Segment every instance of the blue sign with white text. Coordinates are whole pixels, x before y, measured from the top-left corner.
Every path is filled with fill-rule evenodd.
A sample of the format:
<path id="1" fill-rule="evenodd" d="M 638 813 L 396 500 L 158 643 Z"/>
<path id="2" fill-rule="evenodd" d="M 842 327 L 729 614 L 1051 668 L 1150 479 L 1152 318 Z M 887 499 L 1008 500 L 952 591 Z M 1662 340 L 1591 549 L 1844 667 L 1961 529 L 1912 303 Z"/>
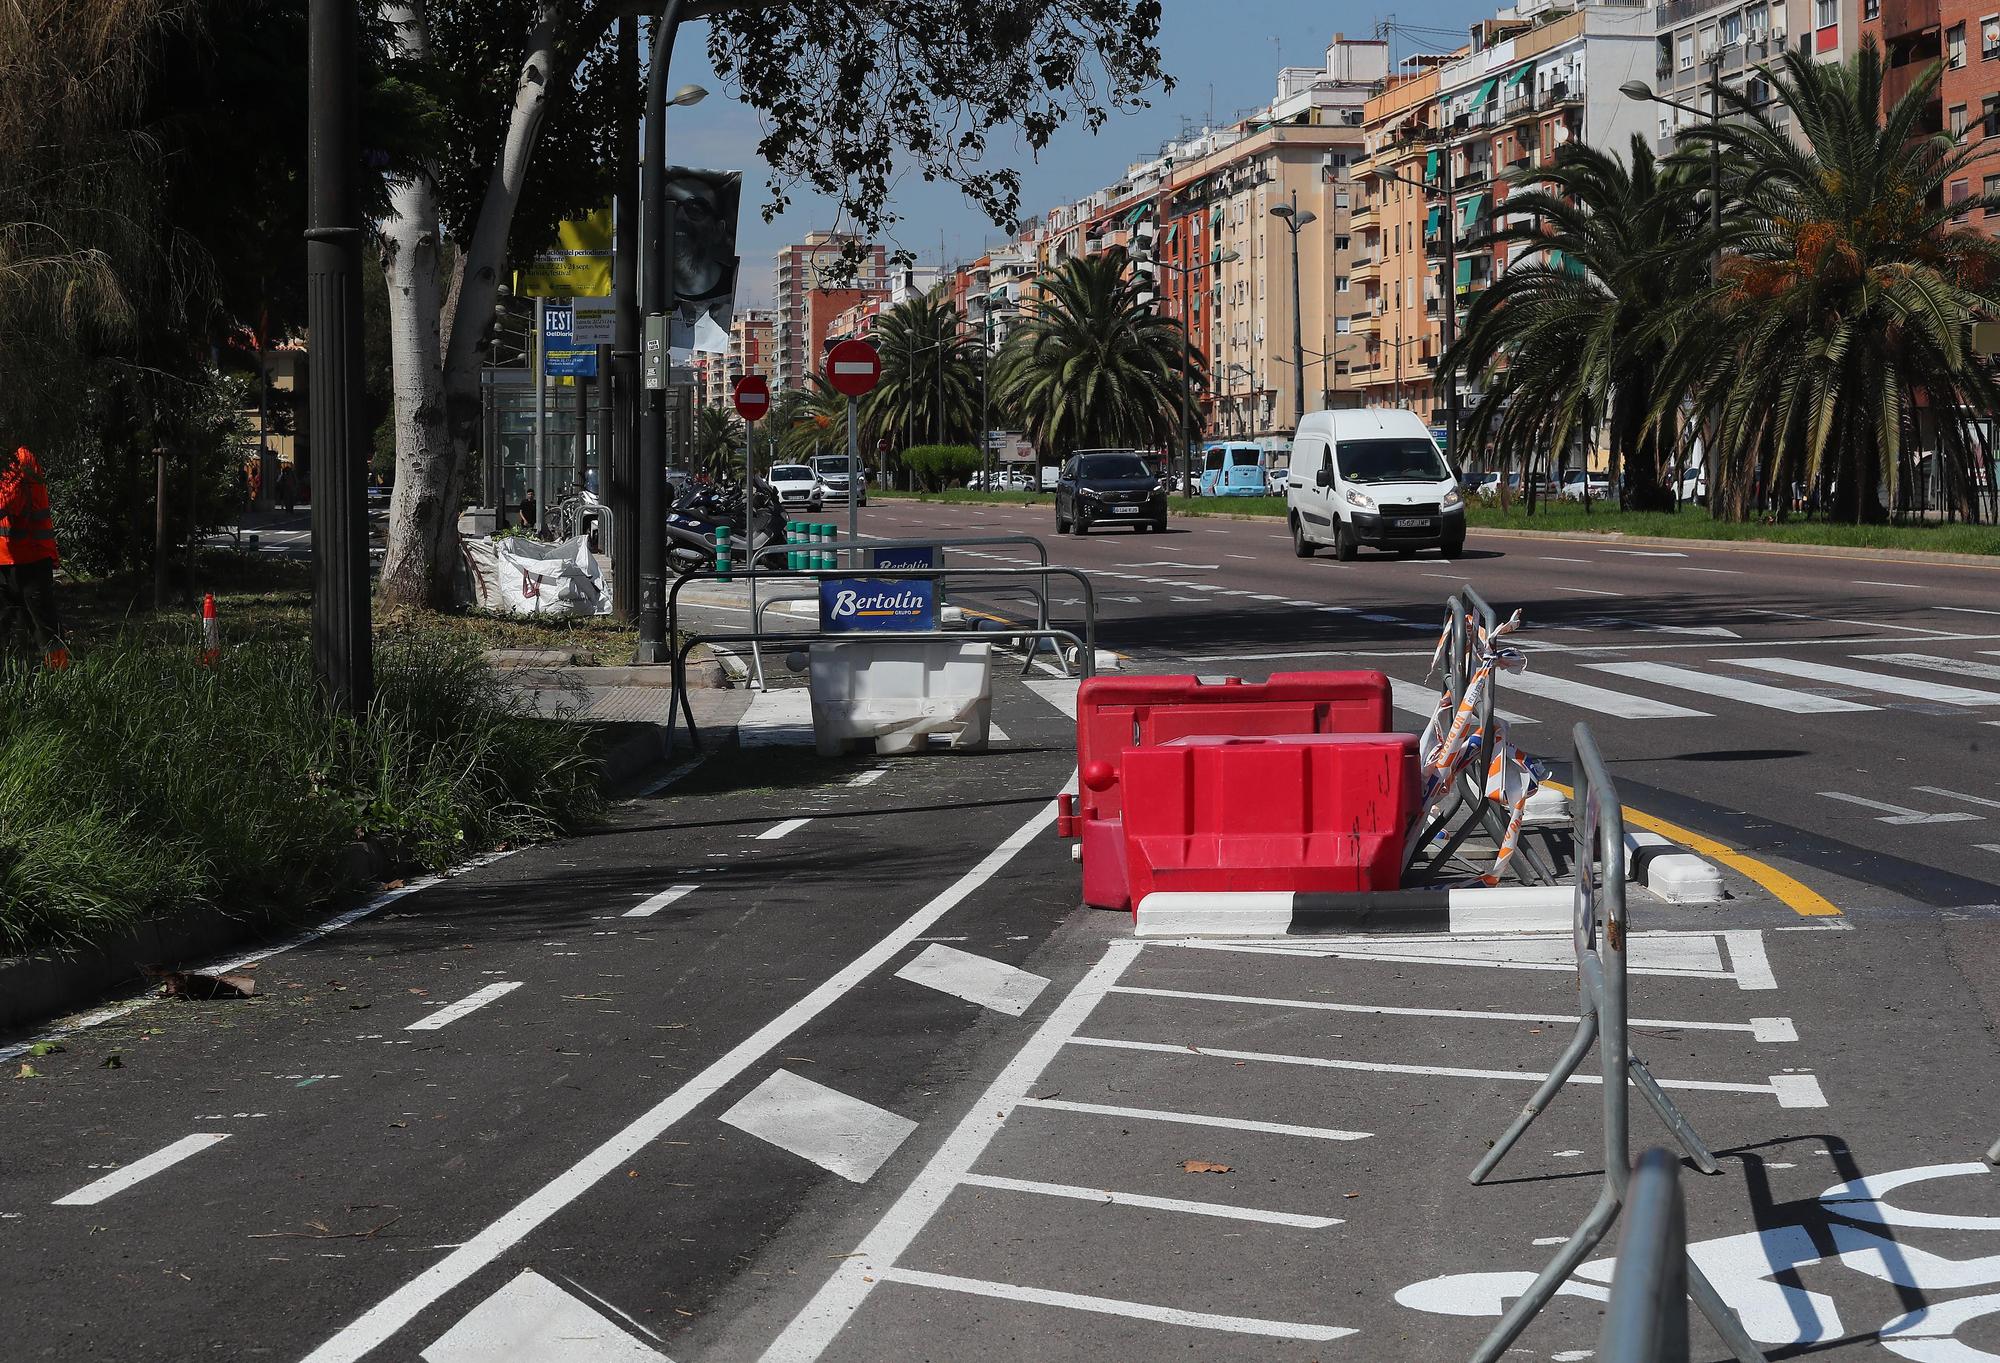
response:
<path id="1" fill-rule="evenodd" d="M 878 570 L 917 569 L 937 568 L 937 546 L 918 546 L 871 549 L 869 567 Z"/>
<path id="2" fill-rule="evenodd" d="M 820 580 L 820 625 L 823 633 L 932 631 L 938 627 L 935 584 L 927 579 L 834 578 Z"/>

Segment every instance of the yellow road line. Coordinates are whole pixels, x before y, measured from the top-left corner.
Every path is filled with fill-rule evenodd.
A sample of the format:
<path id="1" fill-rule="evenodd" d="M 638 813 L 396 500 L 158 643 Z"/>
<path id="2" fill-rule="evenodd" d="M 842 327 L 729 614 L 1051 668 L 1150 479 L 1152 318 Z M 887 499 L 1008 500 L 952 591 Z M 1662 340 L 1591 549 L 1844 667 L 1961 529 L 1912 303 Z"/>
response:
<path id="1" fill-rule="evenodd" d="M 1841 911 L 1824 897 L 1795 878 L 1760 860 L 1707 836 L 1627 806 L 1622 813 L 1627 823 L 1668 838 L 1692 851 L 1731 867 L 1765 888 L 1796 913 L 1803 916 L 1841 916 Z M 1573 798 L 1574 790 L 1560 783 L 1546 782 L 1549 786 Z"/>

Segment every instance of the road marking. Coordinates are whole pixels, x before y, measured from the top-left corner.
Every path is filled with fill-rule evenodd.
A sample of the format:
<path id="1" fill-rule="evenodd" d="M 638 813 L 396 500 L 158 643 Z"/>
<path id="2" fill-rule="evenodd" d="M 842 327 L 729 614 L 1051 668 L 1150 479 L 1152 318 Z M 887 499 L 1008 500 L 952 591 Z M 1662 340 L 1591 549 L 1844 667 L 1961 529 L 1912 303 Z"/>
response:
<path id="1" fill-rule="evenodd" d="M 1005 1066 L 885 1214 L 872 1227 L 853 1256 L 844 1259 L 762 1356 L 761 1363 L 815 1363 L 865 1302 L 876 1284 L 927 1226 L 1000 1129 L 1012 1109 L 1143 948 L 1137 941 L 1115 941 L 1079 984 L 1050 1013 L 1035 1033 Z"/>
<path id="2" fill-rule="evenodd" d="M 2000 610 L 1995 610 L 1949 606 L 1941 606 L 1934 609 L 1959 613 L 1967 613 L 1990 616 L 2000 616 Z"/>
<path id="3" fill-rule="evenodd" d="M 1269 594 L 1252 594 L 1251 599 L 1262 602 L 1283 602 L 1286 600 L 1282 596 Z"/>
<path id="4" fill-rule="evenodd" d="M 780 1068 L 719 1117 L 720 1121 L 814 1163 L 854 1183 L 866 1183 L 918 1125 L 898 1114 Z"/>
<path id="5" fill-rule="evenodd" d="M 624 917 L 645 918 L 653 915 L 699 887 L 693 884 L 684 884 L 672 886 L 650 897 L 625 913 Z"/>
<path id="6" fill-rule="evenodd" d="M 1120 985 L 1109 992 L 1117 994 L 1349 1013 L 1443 1019 L 1484 1020 L 1571 1025 L 1580 1019 L 1574 1015 L 1544 1014 L 1358 1004 Z M 1711 1022 L 1670 1019 L 1628 1018 L 1629 1025 L 1691 1030 L 1747 1032 L 1759 1041 L 1774 1040 L 1797 1041 L 1795 1025 L 1789 1018 L 1752 1019 L 1749 1023 Z"/>
<path id="7" fill-rule="evenodd" d="M 1975 677 L 1985 680 L 2000 681 L 2000 665 L 1943 656 L 1906 653 L 1852 656 L 1857 660 L 1884 663 Z"/>
<path id="8" fill-rule="evenodd" d="M 1283 603 L 1289 606 L 1302 609 L 1316 609 L 1318 604 L 1312 601 L 1292 599 Z"/>
<path id="9" fill-rule="evenodd" d="M 858 787 L 870 785 L 879 780 L 887 773 L 887 768 L 877 767 L 860 772 L 847 783 L 850 787 Z"/>
<path id="10" fill-rule="evenodd" d="M 1605 590 L 1584 588 L 1559 584 L 1556 589 L 1560 591 L 1609 597 L 1623 597 L 1624 593 Z"/>
<path id="11" fill-rule="evenodd" d="M 1413 1065 L 1203 1047 L 1182 1043 L 1167 1043 L 1072 1036 L 1069 1045 L 1206 1057 L 1384 1074 L 1520 1081 L 1539 1083 L 1548 1077 L 1545 1072 L 1473 1069 L 1460 1067 Z M 1824 1099 L 1809 1101 L 1802 1081 L 1813 1081 L 1810 1075 L 1781 1075 L 1763 1084 L 1696 1080 L 1655 1079 L 1663 1089 L 1775 1095 L 1781 1107 L 1825 1107 Z M 1581 1073 L 1571 1076 L 1568 1083 L 1602 1085 L 1603 1076 Z"/>
<path id="12" fill-rule="evenodd" d="M 1113 1116 L 1117 1118 L 1239 1130 L 1326 1140 L 1353 1141 L 1371 1138 L 1373 1133 L 1206 1115 L 1156 1109 L 1135 1108 L 1073 1101 L 1054 1098 L 1027 1097 L 1020 1100 L 1016 1107 L 1037 1107 L 1089 1115 Z"/>
<path id="13" fill-rule="evenodd" d="M 1427 721 L 1437 708 L 1441 693 L 1427 686 L 1391 677 L 1392 699 L 1395 707 Z M 1511 724 L 1532 724 L 1538 721 L 1495 706 L 1495 715 Z"/>
<path id="14" fill-rule="evenodd" d="M 419 1355 L 425 1363 L 491 1363 L 502 1358 L 520 1363 L 661 1363 L 661 1354 L 533 1270 L 525 1270 L 471 1310 Z"/>
<path id="15" fill-rule="evenodd" d="M 57 1206 L 86 1206 L 95 1205 L 219 1142 L 229 1139 L 229 1133 L 203 1133 L 190 1135 L 101 1177 L 51 1203 Z"/>
<path id="16" fill-rule="evenodd" d="M 1771 709 L 1794 713 L 1828 713 L 1876 710 L 1870 705 L 1668 665 L 1640 661 L 1585 664 L 1594 670 L 1698 693 L 1711 694 Z"/>
<path id="17" fill-rule="evenodd" d="M 1580 707 L 1591 712 L 1629 719 L 1651 719 L 1708 717 L 1707 713 L 1644 697 L 1631 695 L 1544 674 L 1522 672 L 1505 675 L 1501 689 L 1533 695 Z"/>
<path id="18" fill-rule="evenodd" d="M 1719 575 L 1743 575 L 1742 570 L 1730 570 L 1700 567 L 1676 565 L 1676 570 Z"/>
<path id="19" fill-rule="evenodd" d="M 405 1030 L 436 1030 L 464 1017 L 491 1002 L 521 987 L 524 982 L 496 982 L 480 989 L 460 1000 L 440 1008 L 406 1027 Z"/>
<path id="20" fill-rule="evenodd" d="M 1986 691 L 1861 670 L 1778 657 L 1731 659 L 1736 665 L 1812 680 L 1948 704 L 1967 706 L 2000 704 L 2000 692 Z"/>
<path id="21" fill-rule="evenodd" d="M 801 817 L 783 821 L 756 835 L 756 840 L 771 841 L 782 839 L 811 821 L 810 817 Z"/>
<path id="22" fill-rule="evenodd" d="M 1985 850 L 1991 852 L 2000 853 L 2000 843 L 1994 844 L 1975 844 L 1974 846 L 1979 850 Z"/>
<path id="23" fill-rule="evenodd" d="M 1073 721 L 1077 716 L 1077 696 L 1081 681 L 1073 678 L 1027 678 L 1023 681 L 1028 688 Z"/>
<path id="24" fill-rule="evenodd" d="M 1923 590 L 1918 584 L 1910 584 L 1894 582 L 1866 580 L 1854 580 L 1850 585 L 1870 585 L 1913 590 Z"/>
<path id="25" fill-rule="evenodd" d="M 1607 548 L 1601 552 L 1633 556 L 1638 556 L 1658 558 L 1684 558 L 1688 556 L 1684 553 L 1677 551 L 1643 551 L 1627 549 Z"/>
<path id="26" fill-rule="evenodd" d="M 1357 1333 L 1353 1329 L 1255 1318 L 1218 1315 L 1175 1308 L 915 1270 L 888 1269 L 881 1276 L 895 1282 L 1024 1303 L 1052 1306 L 1150 1321 L 1185 1328 L 1321 1342 L 1333 1340 Z"/>
<path id="27" fill-rule="evenodd" d="M 896 972 L 896 977 L 1017 1017 L 1023 1015 L 1049 982 L 1046 978 L 995 960 L 934 943 Z"/>
<path id="28" fill-rule="evenodd" d="M 1926 785 L 1913 786 L 1916 791 L 1959 800 L 1989 808 L 2000 809 L 2000 801 L 1990 797 L 1964 793 Z"/>
<path id="29" fill-rule="evenodd" d="M 1183 563 L 1176 561 L 1153 561 L 1149 562 L 1120 564 L 1117 567 L 1134 569 L 1153 568 L 1167 568 L 1179 571 L 1214 571 L 1220 568 L 1220 564 Z"/>
<path id="30" fill-rule="evenodd" d="M 1833 791 L 1820 791 L 1822 797 L 1884 812 L 1876 821 L 1892 825 L 1921 825 L 1951 823 L 1982 820 L 1983 816 L 1964 812 L 1928 813 L 1865 797 Z"/>
<path id="31" fill-rule="evenodd" d="M 1225 557 L 1241 560 L 1254 561 L 1255 556 L 1232 553 L 1227 553 Z"/>
<path id="32" fill-rule="evenodd" d="M 960 1183 L 966 1185 L 1086 1201 L 1109 1205 L 1120 1205 L 1309 1229 L 1322 1229 L 1344 1223 L 1341 1218 L 1272 1211 L 1222 1204 L 979 1174 L 966 1174 Z"/>
<path id="33" fill-rule="evenodd" d="M 1888 629 L 1950 639 L 1966 637 L 1955 632 L 1896 624 L 1884 621 L 1865 621 L 1836 617 L 1824 617 L 1808 614 L 1764 608 L 1746 608 L 1749 613 L 1792 619 L 1813 621 L 1821 623 L 1838 623 L 1865 629 Z"/>
<path id="34" fill-rule="evenodd" d="M 346 1325 L 305 1358 L 304 1363 L 354 1363 L 390 1339 L 427 1307 L 480 1271 L 627 1162 L 641 1150 L 852 991 L 999 872 L 1053 823 L 1057 811 L 1053 800 L 1027 820 L 975 866 L 842 969 L 447 1255 Z"/>

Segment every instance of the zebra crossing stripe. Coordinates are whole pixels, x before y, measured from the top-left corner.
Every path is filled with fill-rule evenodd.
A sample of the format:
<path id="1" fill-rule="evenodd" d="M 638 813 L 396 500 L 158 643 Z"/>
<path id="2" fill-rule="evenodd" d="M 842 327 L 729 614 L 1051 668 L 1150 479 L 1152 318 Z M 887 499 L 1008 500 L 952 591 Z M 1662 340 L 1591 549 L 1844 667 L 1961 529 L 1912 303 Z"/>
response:
<path id="1" fill-rule="evenodd" d="M 1699 693 L 1719 696 L 1766 708 L 1794 713 L 1830 713 L 1874 710 L 1878 707 L 1853 701 L 1824 696 L 1671 665 L 1647 662 L 1586 663 L 1592 669 L 1632 679 Z"/>
<path id="2" fill-rule="evenodd" d="M 1955 674 L 2000 682 L 2000 664 L 1982 663 L 1974 660 L 1912 653 L 1852 655 L 1856 660 L 1890 664 Z"/>
<path id="3" fill-rule="evenodd" d="M 1709 717 L 1708 713 L 1645 697 L 1632 695 L 1540 673 L 1523 672 L 1508 675 L 1503 682 L 1503 690 L 1529 694 L 1577 706 L 1591 712 L 1627 719 L 1653 719 Z"/>
<path id="4" fill-rule="evenodd" d="M 1731 659 L 1738 665 L 1763 671 L 1915 699 L 1962 706 L 2000 705 L 2000 692 L 1980 690 L 1881 673 L 1779 657 Z"/>

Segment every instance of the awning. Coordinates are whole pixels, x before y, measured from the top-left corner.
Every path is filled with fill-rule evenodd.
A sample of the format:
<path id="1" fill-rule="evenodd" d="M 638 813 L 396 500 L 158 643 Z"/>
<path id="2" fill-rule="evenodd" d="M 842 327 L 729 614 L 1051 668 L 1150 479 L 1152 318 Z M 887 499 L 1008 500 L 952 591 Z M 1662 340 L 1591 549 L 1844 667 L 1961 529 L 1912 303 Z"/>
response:
<path id="1" fill-rule="evenodd" d="M 1439 165 L 1439 152 L 1434 149 L 1427 153 L 1426 157 L 1424 177 L 1426 181 L 1433 180 L 1437 177 Z"/>
<path id="2" fill-rule="evenodd" d="M 1483 211 L 1489 196 L 1485 194 L 1478 194 L 1467 198 L 1461 225 L 1463 231 L 1470 232 L 1476 221 Z"/>
<path id="3" fill-rule="evenodd" d="M 1534 62 L 1529 61 L 1516 69 L 1505 78 L 1505 86 L 1512 89 L 1533 74 L 1535 67 Z"/>
<path id="4" fill-rule="evenodd" d="M 1481 108 L 1491 99 L 1497 84 L 1497 78 L 1489 78 L 1477 90 L 1467 108 L 1468 112 Z"/>
<path id="5" fill-rule="evenodd" d="M 1456 262 L 1456 281 L 1461 290 L 1470 284 L 1473 264 L 1472 258 L 1468 256 L 1460 256 Z"/>
<path id="6" fill-rule="evenodd" d="M 1141 203 L 1122 219 L 1125 226 L 1133 226 L 1152 212 L 1153 204 L 1149 201 Z"/>
<path id="7" fill-rule="evenodd" d="M 1426 221 L 1425 234 L 1427 239 L 1437 237 L 1440 230 L 1442 211 L 1442 206 L 1434 205 L 1429 209 Z"/>

